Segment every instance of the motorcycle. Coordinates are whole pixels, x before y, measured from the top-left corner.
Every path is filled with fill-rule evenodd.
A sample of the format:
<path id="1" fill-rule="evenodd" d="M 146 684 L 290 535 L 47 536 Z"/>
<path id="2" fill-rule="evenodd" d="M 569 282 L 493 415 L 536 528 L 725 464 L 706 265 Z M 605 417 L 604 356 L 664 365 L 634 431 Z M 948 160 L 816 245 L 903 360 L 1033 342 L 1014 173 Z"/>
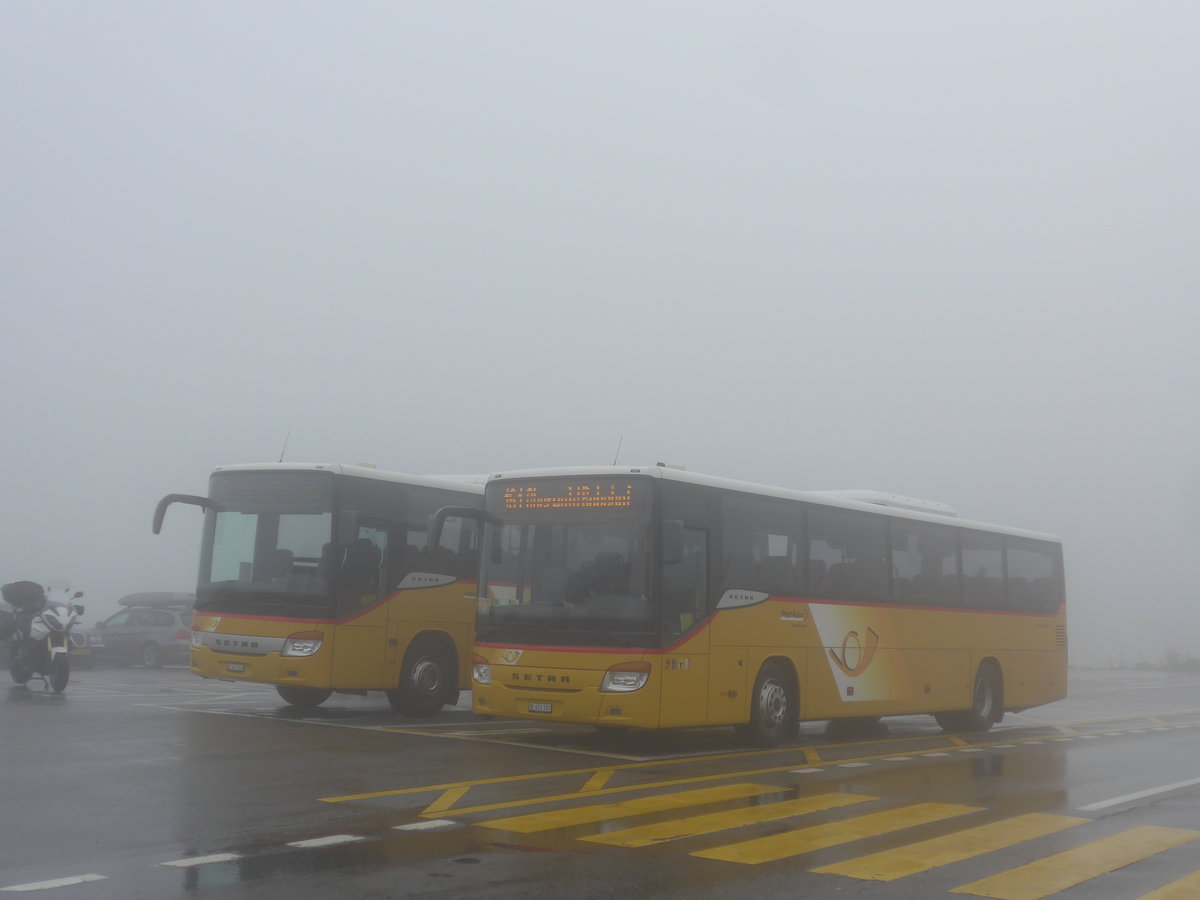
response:
<path id="1" fill-rule="evenodd" d="M 4 630 L 11 634 L 9 670 L 14 682 L 22 686 L 35 677 L 42 679 L 45 688 L 60 694 L 66 688 L 69 678 L 69 652 L 72 646 L 81 648 L 86 642 L 84 636 L 71 631 L 84 611 L 83 606 L 73 602 L 84 595 L 79 590 L 67 599 L 48 598 L 40 585 L 32 582 L 16 582 L 0 588 L 4 601 L 13 608 Z"/>

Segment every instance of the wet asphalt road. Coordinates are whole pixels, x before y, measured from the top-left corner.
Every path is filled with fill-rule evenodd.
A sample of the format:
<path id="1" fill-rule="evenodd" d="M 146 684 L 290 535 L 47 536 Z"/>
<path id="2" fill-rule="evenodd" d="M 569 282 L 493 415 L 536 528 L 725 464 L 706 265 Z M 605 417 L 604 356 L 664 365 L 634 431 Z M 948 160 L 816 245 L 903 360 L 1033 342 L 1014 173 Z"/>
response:
<path id="1" fill-rule="evenodd" d="M 75 672 L 63 697 L 32 688 L 0 687 L 0 774 L 6 824 L 0 846 L 0 888 L 44 898 L 422 896 L 551 898 L 674 897 L 959 897 L 1141 898 L 1175 881 L 1178 898 L 1200 895 L 1200 676 L 1074 670 L 1068 700 L 1013 716 L 988 735 L 942 735 L 926 717 L 902 717 L 867 733 L 834 733 L 819 723 L 806 724 L 796 745 L 771 751 L 746 750 L 728 729 L 631 736 L 618 742 L 585 729 L 530 722 L 478 720 L 465 703 L 425 723 L 397 718 L 380 695 L 336 696 L 315 713 L 292 713 L 269 688 L 199 680 L 182 669 L 105 668 Z"/>

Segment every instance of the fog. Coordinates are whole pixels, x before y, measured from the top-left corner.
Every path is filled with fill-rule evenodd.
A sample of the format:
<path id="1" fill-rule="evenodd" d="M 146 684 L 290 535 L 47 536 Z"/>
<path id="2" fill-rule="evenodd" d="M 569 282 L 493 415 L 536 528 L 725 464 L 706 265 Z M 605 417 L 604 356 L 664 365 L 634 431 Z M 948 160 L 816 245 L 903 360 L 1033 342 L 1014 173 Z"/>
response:
<path id="1" fill-rule="evenodd" d="M 149 529 L 154 505 L 165 492 L 204 493 L 214 465 L 260 461 L 364 462 L 413 473 L 482 472 L 529 466 L 612 463 L 676 463 L 700 472 L 803 489 L 868 488 L 949 502 L 965 517 L 1056 533 L 1065 540 L 1072 662 L 1091 665 L 1158 659 L 1169 649 L 1200 655 L 1200 604 L 1192 568 L 1200 525 L 1198 186 L 1200 70 L 1195 45 L 1200 9 L 1189 3 L 840 4 L 598 3 L 109 3 L 0 5 L 0 111 L 3 115 L 0 281 L 4 305 L 1 581 L 68 579 L 100 614 L 127 592 L 194 588 L 201 518 L 193 507 L 172 507 L 160 537 Z"/>

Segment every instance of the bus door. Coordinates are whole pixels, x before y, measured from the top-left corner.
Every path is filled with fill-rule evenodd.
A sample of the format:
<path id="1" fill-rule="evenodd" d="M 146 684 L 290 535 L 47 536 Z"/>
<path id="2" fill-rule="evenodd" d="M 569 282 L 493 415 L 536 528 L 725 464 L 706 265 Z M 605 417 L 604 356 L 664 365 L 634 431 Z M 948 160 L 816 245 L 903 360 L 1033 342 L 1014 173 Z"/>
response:
<path id="1" fill-rule="evenodd" d="M 701 529 L 685 527 L 683 531 L 683 551 L 681 560 L 662 566 L 663 653 L 661 659 L 660 727 L 687 726 L 705 724 L 707 719 L 707 705 L 709 658 L 709 631 L 703 625 L 706 615 L 708 568 L 707 533 Z"/>
<path id="2" fill-rule="evenodd" d="M 340 532 L 343 538 L 334 550 L 336 630 L 331 684 L 337 688 L 369 690 L 394 686 L 385 682 L 385 653 L 387 638 L 386 578 L 389 548 L 387 523 L 359 519 L 354 528 Z"/>

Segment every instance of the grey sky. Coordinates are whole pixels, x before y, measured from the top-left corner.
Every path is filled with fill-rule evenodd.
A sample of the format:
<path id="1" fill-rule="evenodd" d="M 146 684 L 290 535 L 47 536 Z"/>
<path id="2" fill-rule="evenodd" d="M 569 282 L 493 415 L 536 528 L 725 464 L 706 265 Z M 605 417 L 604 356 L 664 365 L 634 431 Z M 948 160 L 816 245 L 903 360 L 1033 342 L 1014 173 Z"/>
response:
<path id="1" fill-rule="evenodd" d="M 1061 533 L 1067 551 L 1073 660 L 1084 663 L 1159 657 L 1168 646 L 1200 654 L 1200 604 L 1191 570 L 1200 529 L 1200 425 L 1196 413 L 1200 211 L 1198 9 L 1193 3 L 757 3 L 211 3 L 7 3 L 0 7 L 0 112 L 4 120 L 0 282 L 6 315 L 0 419 L 6 430 L 0 580 L 68 578 L 102 610 L 123 593 L 194 586 L 200 516 L 174 507 L 162 537 L 149 534 L 152 506 L 167 491 L 203 492 L 214 465 L 276 459 L 289 430 L 288 460 L 360 462 L 421 473 L 610 462 L 623 434 L 622 462 L 672 461 L 703 472 L 800 488 L 875 488 L 950 502 L 966 517 Z"/>

